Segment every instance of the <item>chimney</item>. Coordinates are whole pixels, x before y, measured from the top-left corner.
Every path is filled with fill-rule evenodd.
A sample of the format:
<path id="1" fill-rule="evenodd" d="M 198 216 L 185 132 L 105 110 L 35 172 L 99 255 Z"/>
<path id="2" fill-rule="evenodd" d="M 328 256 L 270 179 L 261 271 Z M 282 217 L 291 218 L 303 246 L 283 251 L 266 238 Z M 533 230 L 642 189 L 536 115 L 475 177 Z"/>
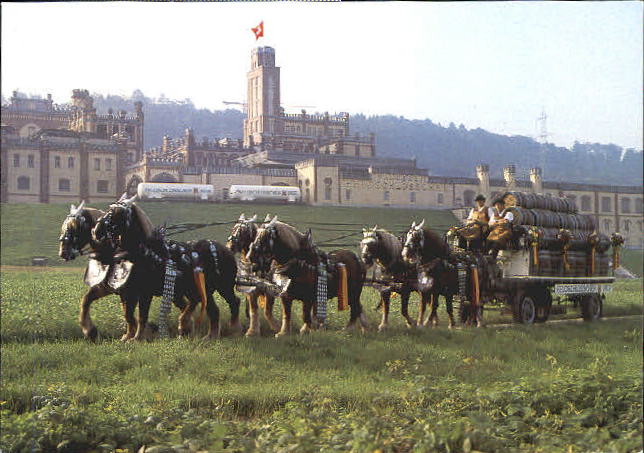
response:
<path id="1" fill-rule="evenodd" d="M 532 191 L 535 193 L 543 193 L 542 169 L 539 167 L 535 167 L 530 169 L 530 180 L 532 184 Z"/>
<path id="2" fill-rule="evenodd" d="M 516 169 L 515 165 L 511 164 L 503 168 L 503 174 L 507 189 L 510 190 L 514 190 L 516 186 Z"/>
<path id="3" fill-rule="evenodd" d="M 490 198 L 490 193 L 489 170 L 489 165 L 485 164 L 480 164 L 476 166 L 476 174 L 479 181 L 479 193 L 483 194 L 486 198 Z"/>

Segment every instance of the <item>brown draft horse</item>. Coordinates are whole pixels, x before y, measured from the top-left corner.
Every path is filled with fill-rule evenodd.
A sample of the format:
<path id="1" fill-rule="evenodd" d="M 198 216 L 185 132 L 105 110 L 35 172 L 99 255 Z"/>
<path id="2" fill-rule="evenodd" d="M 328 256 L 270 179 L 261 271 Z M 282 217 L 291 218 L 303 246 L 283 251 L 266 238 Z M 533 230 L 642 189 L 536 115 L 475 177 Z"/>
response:
<path id="1" fill-rule="evenodd" d="M 304 235 L 291 226 L 278 221 L 276 216 L 270 222 L 266 222 L 260 227 L 247 255 L 247 259 L 252 263 L 256 263 L 263 259 L 274 260 L 277 266 L 272 280 L 279 284 L 286 281 L 281 298 L 283 310 L 282 327 L 277 336 L 287 334 L 290 330 L 292 301 L 296 299 L 303 301 L 303 318 L 304 324 L 301 329 L 302 334 L 312 329 L 312 319 L 311 314 L 316 303 L 318 276 L 317 266 L 321 260 L 326 261 L 328 271 L 327 278 L 327 298 L 330 299 L 337 296 L 341 278 L 338 264 L 344 264 L 347 275 L 348 287 L 347 296 L 350 309 L 350 320 L 345 328 L 352 329 L 359 319 L 362 330 L 366 329 L 367 325 L 360 299 L 365 276 L 365 268 L 359 258 L 350 250 L 336 250 L 326 254 L 320 253 L 312 243 L 310 232 Z"/>
<path id="2" fill-rule="evenodd" d="M 78 207 L 72 204 L 69 213 L 62 224 L 59 250 L 59 257 L 66 261 L 70 261 L 83 254 L 90 254 L 90 260 L 96 260 L 104 266 L 111 262 L 114 250 L 110 247 L 100 246 L 92 237 L 91 232 L 100 217 L 104 215 L 103 211 L 85 206 L 85 202 L 83 200 Z M 98 331 L 90 316 L 90 306 L 95 300 L 118 292 L 108 287 L 107 282 L 103 281 L 92 286 L 81 299 L 79 321 L 84 337 L 94 342 L 98 335 Z M 90 265 L 98 267 L 98 263 L 88 263 L 88 272 Z M 122 305 L 126 303 L 125 299 L 121 297 Z"/>
<path id="3" fill-rule="evenodd" d="M 174 254 L 178 272 L 175 284 L 174 302 L 177 306 L 184 296 L 188 298 L 188 303 L 182 311 L 179 321 L 180 334 L 189 333 L 191 315 L 197 306 L 199 289 L 195 281 L 197 272 L 203 271 L 205 278 L 206 308 L 210 321 L 207 338 L 215 338 L 219 336 L 219 311 L 211 294 L 217 290 L 228 303 L 231 310 L 231 325 L 234 330 L 241 330 L 239 319 L 239 300 L 234 293 L 234 287 L 237 269 L 232 253 L 225 247 L 212 241 L 201 240 L 188 244 L 170 244 L 169 249 L 164 241 L 154 240 L 152 223 L 143 210 L 134 203 L 136 197 L 112 204 L 106 214 L 99 219 L 92 232 L 95 241 L 112 244 L 116 251 L 115 257 L 119 260 L 126 260 L 134 263 L 131 273 L 122 291 L 128 299 L 125 307 L 128 330 L 127 334 L 136 340 L 141 339 L 141 333 L 146 327 L 152 295 L 162 296 L 165 273 L 164 261 Z M 139 317 L 134 320 L 134 310 L 138 301 Z M 150 246 L 156 242 L 157 246 L 156 250 Z"/>
<path id="4" fill-rule="evenodd" d="M 247 220 L 242 213 L 237 222 L 232 229 L 226 245 L 229 250 L 234 254 L 241 254 L 241 267 L 249 267 L 250 263 L 247 263 L 246 256 L 252 243 L 256 239 L 258 227 L 256 215 Z M 256 336 L 260 334 L 258 298 L 263 297 L 265 302 L 264 309 L 264 316 L 274 333 L 279 331 L 279 325 L 273 316 L 273 308 L 275 300 L 274 296 L 258 289 L 256 289 L 246 294 L 247 302 L 249 309 L 250 325 L 245 336 Z M 258 272 L 262 278 L 269 272 L 264 269 L 258 269 Z M 267 221 L 271 219 L 267 215 Z"/>
<path id="5" fill-rule="evenodd" d="M 383 229 L 374 226 L 371 230 L 363 229 L 363 238 L 360 243 L 361 257 L 367 268 L 377 265 L 383 270 L 385 279 L 391 280 L 393 284 L 379 289 L 383 310 L 381 323 L 377 330 L 381 331 L 387 328 L 391 296 L 394 291 L 401 295 L 401 312 L 406 321 L 407 327 L 415 327 L 416 323 L 408 313 L 408 303 L 411 292 L 417 291 L 421 296 L 422 302 L 418 317 L 418 326 L 423 326 L 424 308 L 430 299 L 430 292 L 426 285 L 420 285 L 418 279 L 418 272 L 415 264 L 411 264 L 403 259 L 402 254 L 403 245 L 399 238 Z"/>
<path id="6" fill-rule="evenodd" d="M 445 297 L 450 329 L 454 326 L 453 309 L 453 296 L 458 293 L 458 274 L 456 268 L 450 265 L 452 258 L 449 246 L 440 236 L 427 228 L 423 228 L 425 219 L 418 225 L 413 223 L 406 236 L 402 252 L 402 256 L 405 261 L 418 265 L 420 270 L 431 283 L 430 297 L 431 311 L 426 323 L 438 324 L 437 310 L 438 306 L 438 298 L 441 294 Z M 420 321 L 424 316 L 426 302 L 424 297 L 419 315 Z"/>

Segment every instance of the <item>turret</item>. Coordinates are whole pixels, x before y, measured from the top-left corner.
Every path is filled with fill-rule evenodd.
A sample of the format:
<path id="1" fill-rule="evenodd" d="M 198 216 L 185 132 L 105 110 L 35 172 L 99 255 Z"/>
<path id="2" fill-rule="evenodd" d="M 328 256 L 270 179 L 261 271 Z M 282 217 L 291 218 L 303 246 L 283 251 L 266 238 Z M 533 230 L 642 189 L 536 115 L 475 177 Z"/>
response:
<path id="1" fill-rule="evenodd" d="M 476 168 L 476 175 L 479 181 L 479 193 L 483 194 L 487 198 L 489 198 L 490 194 L 489 168 L 487 164 L 479 164 Z"/>
<path id="2" fill-rule="evenodd" d="M 503 176 L 508 190 L 514 190 L 516 185 L 516 166 L 512 164 L 507 166 L 503 170 Z"/>
<path id="3" fill-rule="evenodd" d="M 530 169 L 530 180 L 532 184 L 532 191 L 535 193 L 543 193 L 542 170 L 540 167 L 535 167 Z"/>

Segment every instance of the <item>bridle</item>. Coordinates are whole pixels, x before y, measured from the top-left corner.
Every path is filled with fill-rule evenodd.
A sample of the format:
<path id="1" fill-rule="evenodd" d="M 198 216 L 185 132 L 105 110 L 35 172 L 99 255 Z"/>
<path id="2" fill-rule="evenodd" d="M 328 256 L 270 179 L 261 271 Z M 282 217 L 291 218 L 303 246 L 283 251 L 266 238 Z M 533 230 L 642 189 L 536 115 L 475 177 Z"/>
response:
<path id="1" fill-rule="evenodd" d="M 425 240 L 423 232 L 421 228 L 412 227 L 412 229 L 408 232 L 403 249 L 403 255 L 406 259 L 410 260 L 414 258 L 418 258 L 422 249 L 423 249 Z"/>
<path id="2" fill-rule="evenodd" d="M 59 238 L 59 242 L 66 246 L 69 246 L 69 253 L 70 251 L 69 259 L 72 259 L 78 256 L 82 256 L 85 252 L 83 251 L 90 241 L 85 244 L 81 244 L 81 237 L 86 220 L 82 213 L 68 214 L 64 223 L 66 226 L 64 231 Z M 71 228 L 70 224 L 73 220 L 76 228 Z M 77 230 L 77 234 L 74 234 L 73 230 Z M 90 240 L 91 238 L 91 232 L 90 234 Z"/>
<path id="3" fill-rule="evenodd" d="M 132 222 L 132 207 L 128 204 L 117 202 L 118 203 L 111 204 L 106 214 L 100 218 L 92 233 L 95 240 L 100 241 L 105 240 L 109 241 L 112 245 L 116 245 L 122 242 L 122 237 L 125 232 L 130 226 Z M 114 221 L 114 216 L 119 208 L 123 210 L 125 218 L 123 231 L 120 231 L 121 225 L 115 222 Z M 104 238 L 97 238 L 96 231 L 100 224 L 104 230 L 103 232 Z"/>

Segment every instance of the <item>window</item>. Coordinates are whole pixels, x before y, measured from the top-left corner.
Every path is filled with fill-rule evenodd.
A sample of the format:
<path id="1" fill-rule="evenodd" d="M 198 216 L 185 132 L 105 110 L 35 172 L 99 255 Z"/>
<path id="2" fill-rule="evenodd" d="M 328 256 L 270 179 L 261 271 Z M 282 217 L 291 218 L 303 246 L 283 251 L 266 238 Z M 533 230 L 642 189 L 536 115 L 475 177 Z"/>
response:
<path id="1" fill-rule="evenodd" d="M 383 200 L 385 201 L 389 201 L 390 199 L 390 192 L 388 191 L 384 191 L 383 196 Z"/>
<path id="2" fill-rule="evenodd" d="M 635 212 L 638 213 L 642 213 L 643 211 L 643 207 L 642 198 L 637 198 L 635 201 Z"/>
<path id="3" fill-rule="evenodd" d="M 631 202 L 630 198 L 622 198 L 621 200 L 621 204 L 622 212 L 625 213 L 631 213 Z"/>
<path id="4" fill-rule="evenodd" d="M 346 200 L 350 200 L 351 198 L 351 191 L 350 189 L 346 189 L 345 192 L 345 198 Z"/>
<path id="5" fill-rule="evenodd" d="M 60 168 L 61 166 L 61 160 L 60 156 L 55 156 L 54 159 L 54 167 L 56 168 Z"/>
<path id="6" fill-rule="evenodd" d="M 109 182 L 106 180 L 98 180 L 97 183 L 97 192 L 100 193 L 107 193 L 108 191 L 109 186 Z"/>
<path id="7" fill-rule="evenodd" d="M 19 167 L 20 165 L 20 155 L 18 154 L 14 154 L 13 157 L 13 166 L 15 167 Z"/>
<path id="8" fill-rule="evenodd" d="M 59 191 L 63 192 L 67 192 L 70 191 L 70 181 L 69 179 L 61 178 L 63 179 L 59 179 Z"/>
<path id="9" fill-rule="evenodd" d="M 331 195 L 332 193 L 331 188 L 330 186 L 326 186 L 325 189 L 325 200 L 331 200 Z"/>
<path id="10" fill-rule="evenodd" d="M 94 160 L 94 170 L 100 170 L 101 166 L 101 162 L 100 159 L 96 158 Z"/>
<path id="11" fill-rule="evenodd" d="M 74 163 L 75 165 L 74 158 L 75 157 L 69 157 L 68 160 L 68 168 L 74 168 Z"/>
<path id="12" fill-rule="evenodd" d="M 30 168 L 34 168 L 34 161 L 35 163 L 34 155 L 28 155 L 28 162 L 27 166 Z"/>
<path id="13" fill-rule="evenodd" d="M 110 158 L 106 159 L 105 164 L 106 171 L 111 171 L 112 169 L 112 160 L 113 159 Z"/>
<path id="14" fill-rule="evenodd" d="M 410 192 L 410 202 L 413 203 L 416 201 L 416 196 L 415 192 Z"/>
<path id="15" fill-rule="evenodd" d="M 442 193 L 438 193 L 437 196 L 437 202 L 440 206 L 441 205 L 444 203 L 444 194 Z"/>
<path id="16" fill-rule="evenodd" d="M 134 153 L 130 153 L 132 152 L 128 153 L 128 162 L 134 162 Z"/>
<path id="17" fill-rule="evenodd" d="M 29 190 L 30 188 L 30 181 L 29 177 L 24 176 L 20 176 L 17 180 L 17 189 L 20 190 Z"/>
<path id="18" fill-rule="evenodd" d="M 583 195 L 581 198 L 581 210 L 584 211 L 591 211 L 591 197 L 587 195 Z"/>
<path id="19" fill-rule="evenodd" d="M 603 212 L 608 212 L 612 211 L 611 198 L 609 197 L 602 197 L 601 204 L 602 213 Z"/>
<path id="20" fill-rule="evenodd" d="M 604 225 L 604 229 L 607 233 L 608 232 L 611 230 L 611 221 L 609 220 L 604 220 L 603 225 Z"/>

